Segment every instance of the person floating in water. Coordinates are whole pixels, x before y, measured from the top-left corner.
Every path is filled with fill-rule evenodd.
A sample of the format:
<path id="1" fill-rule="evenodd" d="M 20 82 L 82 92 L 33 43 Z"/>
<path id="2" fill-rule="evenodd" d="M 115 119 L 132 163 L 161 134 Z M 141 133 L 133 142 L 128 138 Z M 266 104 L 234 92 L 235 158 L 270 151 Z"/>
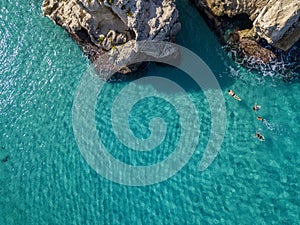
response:
<path id="1" fill-rule="evenodd" d="M 241 100 L 232 90 L 228 90 L 228 94 L 230 95 L 235 99 L 239 101 L 241 101 Z"/>
<path id="2" fill-rule="evenodd" d="M 265 139 L 263 135 L 262 135 L 258 132 L 256 132 L 254 136 L 255 137 L 259 139 L 257 140 L 264 141 L 265 141 Z"/>
<path id="3" fill-rule="evenodd" d="M 258 120 L 263 122 L 261 123 L 265 123 L 263 124 L 267 123 L 266 119 L 265 119 L 260 116 L 258 116 L 257 119 Z"/>
<path id="4" fill-rule="evenodd" d="M 253 110 L 256 112 L 260 110 L 261 108 L 261 106 L 256 104 L 253 106 Z"/>
<path id="5" fill-rule="evenodd" d="M 259 117 L 258 115 L 257 120 L 262 121 L 263 124 L 270 130 L 274 130 L 275 128 L 273 124 L 268 122 L 268 121 L 260 116 Z"/>

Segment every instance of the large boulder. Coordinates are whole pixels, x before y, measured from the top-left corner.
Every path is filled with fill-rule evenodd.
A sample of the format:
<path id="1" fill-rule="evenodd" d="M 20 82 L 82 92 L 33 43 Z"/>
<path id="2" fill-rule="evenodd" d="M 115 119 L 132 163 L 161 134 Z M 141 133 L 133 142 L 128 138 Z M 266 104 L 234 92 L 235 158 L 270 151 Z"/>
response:
<path id="1" fill-rule="evenodd" d="M 270 50 L 261 46 L 255 41 L 250 38 L 247 37 L 247 35 L 245 37 L 245 33 L 247 34 L 248 30 L 245 30 L 241 31 L 237 31 L 232 33 L 230 39 L 229 37 L 229 41 L 233 48 L 236 49 L 239 56 L 247 58 L 246 62 L 244 62 L 244 65 L 261 64 L 267 64 L 271 62 L 276 59 L 276 55 Z"/>

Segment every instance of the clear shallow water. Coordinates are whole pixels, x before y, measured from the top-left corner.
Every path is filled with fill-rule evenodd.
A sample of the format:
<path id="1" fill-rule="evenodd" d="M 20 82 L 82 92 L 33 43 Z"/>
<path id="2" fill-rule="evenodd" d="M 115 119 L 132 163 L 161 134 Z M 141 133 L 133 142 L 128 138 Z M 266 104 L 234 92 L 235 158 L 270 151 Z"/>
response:
<path id="1" fill-rule="evenodd" d="M 205 98 L 201 90 L 180 77 L 182 73 L 169 67 L 153 66 L 146 71 L 146 75 L 162 75 L 166 77 L 174 77 L 187 89 L 199 112 L 199 119 L 201 123 L 200 142 L 189 163 L 178 173 L 168 180 L 154 185 L 143 187 L 129 187 L 110 182 L 93 171 L 83 159 L 76 144 L 72 128 L 72 105 L 77 86 L 89 63 L 77 46 L 62 29 L 56 26 L 46 18 L 41 17 L 40 1 L 27 2 L 23 1 L 0 2 L 0 122 L 1 126 L 0 147 L 0 205 L 1 211 L 0 224 L 213 224 L 298 224 L 300 220 L 299 169 L 300 159 L 299 155 L 300 111 L 299 98 L 300 94 L 299 79 L 287 84 L 278 78 L 265 77 L 241 68 L 228 58 L 212 33 L 195 10 L 184 1 L 179 1 L 179 6 L 183 28 L 177 39 L 178 43 L 197 53 L 211 68 L 218 79 L 224 93 L 227 109 L 227 131 L 219 155 L 208 169 L 201 173 L 197 169 L 208 139 L 210 124 L 210 117 Z M 114 137 L 109 128 L 109 111 L 101 110 L 101 106 L 111 104 L 113 98 L 125 84 L 108 84 L 105 88 L 107 94 L 98 100 L 97 126 L 100 131 L 104 129 L 105 144 L 109 146 Z M 116 158 L 136 164 L 146 164 L 156 162 L 169 155 L 176 139 L 171 135 L 165 141 L 162 154 L 157 148 L 152 154 L 136 155 L 130 151 L 123 154 L 113 148 L 111 152 Z M 134 120 L 141 122 L 155 114 L 163 114 L 165 111 L 158 107 L 151 111 L 149 106 L 169 107 L 165 102 L 150 98 L 150 103 L 142 102 L 133 112 L 131 124 L 134 131 L 141 136 L 147 135 L 147 129 L 139 130 Z M 258 113 L 269 121 L 269 127 L 256 120 L 251 108 L 256 101 L 263 107 Z M 171 131 L 176 133 L 176 116 L 170 106 L 170 115 L 166 114 L 166 121 L 170 122 Z M 243 100 L 240 104 L 227 95 L 227 89 L 233 89 Z M 258 130 L 267 137 L 265 142 L 258 142 L 252 135 Z M 180 93 L 165 93 L 180 101 Z M 149 86 L 140 88 L 145 91 L 154 88 Z M 145 114 L 139 108 L 143 109 L 149 107 Z"/>

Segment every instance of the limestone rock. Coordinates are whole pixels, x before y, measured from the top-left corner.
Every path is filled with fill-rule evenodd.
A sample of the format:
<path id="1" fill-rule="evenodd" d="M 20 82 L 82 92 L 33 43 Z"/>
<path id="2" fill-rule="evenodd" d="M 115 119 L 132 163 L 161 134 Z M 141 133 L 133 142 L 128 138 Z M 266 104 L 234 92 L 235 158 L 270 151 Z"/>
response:
<path id="1" fill-rule="evenodd" d="M 124 65 L 140 63 L 144 61 L 149 61 L 162 62 L 173 65 L 180 63 L 180 51 L 177 46 L 169 42 L 156 40 L 152 41 L 147 40 L 143 41 L 136 41 L 132 40 L 123 45 L 117 47 L 113 49 L 108 54 L 104 54 L 97 58 L 97 59 L 94 63 L 94 68 L 101 68 L 101 73 L 98 73 L 100 77 L 104 80 L 109 80 L 115 72 L 119 71 L 125 68 Z"/>
<path id="2" fill-rule="evenodd" d="M 266 3 L 270 0 L 250 0 L 252 1 L 246 0 L 207 0 L 205 1 L 207 5 L 210 8 L 214 14 L 218 16 L 222 16 L 226 15 L 230 17 L 244 13 L 248 14 L 252 19 L 256 18 L 259 12 L 259 8 L 260 9 L 267 4 Z M 197 1 L 201 1 L 203 0 L 199 0 Z"/>
<path id="3" fill-rule="evenodd" d="M 194 0 L 197 6 L 207 7 L 215 16 L 226 16 L 233 17 L 237 15 L 246 14 L 250 17 L 248 18 L 253 21 L 252 37 L 256 39 L 263 38 L 270 44 L 284 51 L 288 50 L 300 37 L 300 0 L 224 0 Z"/>
<path id="4" fill-rule="evenodd" d="M 300 37 L 300 0 L 271 0 L 262 8 L 260 13 L 255 20 L 253 24 L 253 29 L 254 33 L 260 37 L 265 39 L 274 46 L 283 50 L 288 50 Z"/>
<path id="5" fill-rule="evenodd" d="M 114 48 L 130 41 L 150 40 L 171 41 L 175 41 L 175 36 L 179 31 L 181 27 L 178 17 L 179 17 L 174 0 L 83 0 L 44 0 L 42 7 L 43 15 L 48 17 L 57 24 L 63 27 L 76 39 L 87 54 L 92 57 L 93 61 L 104 52 L 110 51 Z"/>

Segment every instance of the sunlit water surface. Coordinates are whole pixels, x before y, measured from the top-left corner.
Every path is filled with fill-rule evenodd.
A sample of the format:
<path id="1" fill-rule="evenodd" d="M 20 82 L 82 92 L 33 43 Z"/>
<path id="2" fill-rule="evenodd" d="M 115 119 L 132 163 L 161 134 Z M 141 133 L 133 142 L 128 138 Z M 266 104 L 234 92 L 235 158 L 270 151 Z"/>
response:
<path id="1" fill-rule="evenodd" d="M 145 72 L 146 76 L 157 76 L 172 77 L 187 90 L 199 113 L 199 119 L 201 126 L 198 145 L 192 158 L 182 170 L 166 181 L 149 186 L 139 187 L 124 186 L 110 181 L 97 174 L 84 160 L 77 146 L 72 127 L 72 106 L 77 87 L 89 64 L 79 48 L 62 28 L 54 25 L 49 19 L 42 17 L 40 8 L 42 1 L 15 1 L 9 0 L 0 2 L 0 122 L 1 126 L 0 143 L 0 224 L 147 224 L 298 224 L 300 220 L 300 186 L 299 182 L 300 162 L 299 152 L 300 142 L 300 103 L 300 84 L 298 79 L 286 84 L 276 72 L 260 74 L 243 68 L 234 63 L 223 50 L 213 33 L 208 28 L 196 10 L 184 0 L 178 1 L 178 5 L 182 22 L 182 30 L 176 41 L 198 54 L 210 67 L 219 81 L 226 102 L 227 128 L 223 143 L 218 156 L 206 171 L 200 172 L 198 166 L 209 137 L 210 127 L 210 114 L 208 104 L 202 90 L 193 83 L 187 81 L 183 73 L 173 68 L 157 65 L 150 65 Z M 153 115 L 163 117 L 174 134 L 167 135 L 161 148 L 149 153 L 138 154 L 117 142 L 111 128 L 110 107 L 118 92 L 128 83 L 107 83 L 97 105 L 97 127 L 104 143 L 115 157 L 128 163 L 146 165 L 160 161 L 170 154 L 177 142 L 178 114 L 166 101 L 155 98 L 150 98 L 140 102 L 133 110 L 129 118 L 132 129 L 137 137 L 147 137 L 147 121 Z M 269 122 L 264 124 L 257 120 L 252 108 L 256 102 L 262 106 L 259 114 Z M 227 89 L 232 89 L 242 98 L 242 102 L 237 102 L 227 94 Z M 140 92 L 152 90 L 158 93 L 162 90 L 151 85 L 140 86 Z M 163 93 L 178 102 L 182 101 L 181 93 Z M 258 131 L 265 136 L 266 142 L 261 142 L 252 136 Z"/>

